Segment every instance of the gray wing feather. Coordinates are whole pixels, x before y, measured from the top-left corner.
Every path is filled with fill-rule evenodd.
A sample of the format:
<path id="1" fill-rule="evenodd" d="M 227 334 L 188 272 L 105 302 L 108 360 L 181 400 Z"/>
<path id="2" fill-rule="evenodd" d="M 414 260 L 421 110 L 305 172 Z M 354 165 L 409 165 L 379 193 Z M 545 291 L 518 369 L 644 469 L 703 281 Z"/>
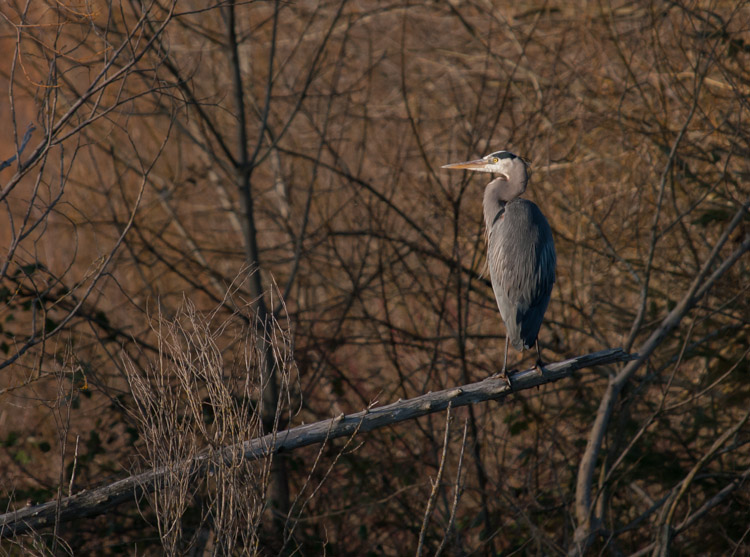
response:
<path id="1" fill-rule="evenodd" d="M 511 343 L 518 350 L 531 347 L 536 340 L 550 297 L 555 278 L 556 256 L 550 226 L 536 204 L 524 199 L 516 199 L 506 204 L 504 214 L 494 222 L 488 236 L 488 263 L 494 292 Z"/>

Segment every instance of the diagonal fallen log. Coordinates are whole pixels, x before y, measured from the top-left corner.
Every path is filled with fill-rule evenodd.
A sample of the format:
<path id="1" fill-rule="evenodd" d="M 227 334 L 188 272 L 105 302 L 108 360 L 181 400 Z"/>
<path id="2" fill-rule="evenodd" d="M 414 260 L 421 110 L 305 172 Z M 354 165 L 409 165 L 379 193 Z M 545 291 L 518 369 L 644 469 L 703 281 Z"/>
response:
<path id="1" fill-rule="evenodd" d="M 491 377 L 482 381 L 395 402 L 385 406 L 370 408 L 360 412 L 300 426 L 244 442 L 240 446 L 227 447 L 225 459 L 241 453 L 245 459 L 254 460 L 272 454 L 376 429 L 446 409 L 450 404 L 453 408 L 493 400 L 503 399 L 510 394 L 568 377 L 575 371 L 583 368 L 631 360 L 637 357 L 617 348 L 605 350 L 555 363 L 550 363 L 541 370 L 534 368 L 510 374 L 510 386 L 502 377 Z M 102 514 L 108 509 L 128 501 L 135 501 L 145 494 L 154 491 L 168 471 L 166 468 L 158 468 L 122 479 L 94 489 L 86 490 L 72 496 L 9 512 L 0 516 L 0 539 L 55 525 L 55 519 L 65 522 L 78 518 Z M 209 456 L 201 454 L 185 464 L 194 473 L 204 470 L 210 463 Z"/>

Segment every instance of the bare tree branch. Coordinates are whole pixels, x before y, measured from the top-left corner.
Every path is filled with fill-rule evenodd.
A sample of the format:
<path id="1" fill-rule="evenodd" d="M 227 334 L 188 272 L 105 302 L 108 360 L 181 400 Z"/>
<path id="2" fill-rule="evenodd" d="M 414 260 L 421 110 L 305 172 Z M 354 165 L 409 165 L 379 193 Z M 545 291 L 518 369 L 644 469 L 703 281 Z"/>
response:
<path id="1" fill-rule="evenodd" d="M 26 131 L 23 137 L 20 145 L 18 146 L 17 153 L 12 156 L 8 159 L 4 161 L 0 162 L 0 171 L 12 164 L 23 152 L 32 135 L 36 128 L 33 123 L 29 123 Z"/>
<path id="2" fill-rule="evenodd" d="M 592 517 L 592 485 L 597 460 L 611 416 L 620 393 L 627 382 L 662 342 L 667 335 L 677 327 L 683 318 L 734 263 L 750 249 L 750 235 L 728 256 L 724 259 L 717 269 L 709 276 L 720 251 L 736 227 L 743 221 L 750 206 L 748 199 L 737 211 L 712 250 L 702 268 L 681 300 L 640 347 L 638 357 L 629 363 L 615 376 L 611 378 L 606 392 L 601 401 L 597 413 L 579 469 L 576 490 L 576 500 L 575 509 L 578 526 L 576 530 L 576 544 L 578 552 L 590 542 L 590 538 L 599 527 L 599 517 Z"/>
<path id="3" fill-rule="evenodd" d="M 500 400 L 515 392 L 532 388 L 568 377 L 578 369 L 631 360 L 633 356 L 619 349 L 610 349 L 550 364 L 541 370 L 536 367 L 510 374 L 510 387 L 502 377 L 491 377 L 479 382 L 403 400 L 384 406 L 297 427 L 251 440 L 242 445 L 241 451 L 243 459 L 252 460 L 337 438 L 350 436 L 357 431 L 370 431 L 444 410 L 450 406 L 454 408 L 492 400 Z M 110 508 L 128 501 L 137 500 L 154 490 L 170 472 L 169 466 L 131 476 L 107 485 L 63 499 L 59 502 L 59 520 L 65 522 L 78 518 L 100 514 Z M 0 539 L 54 525 L 58 501 L 45 503 L 0 515 Z M 190 474 L 200 473 L 208 464 L 207 456 L 202 455 L 183 464 Z M 226 448 L 226 458 L 235 458 L 238 453 L 236 446 Z"/>

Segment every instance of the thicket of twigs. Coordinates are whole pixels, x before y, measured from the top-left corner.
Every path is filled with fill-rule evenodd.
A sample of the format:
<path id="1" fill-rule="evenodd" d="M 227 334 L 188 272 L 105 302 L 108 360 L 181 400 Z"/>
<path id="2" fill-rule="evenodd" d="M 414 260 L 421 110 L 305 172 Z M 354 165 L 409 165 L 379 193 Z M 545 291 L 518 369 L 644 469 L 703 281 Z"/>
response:
<path id="1" fill-rule="evenodd" d="M 0 500 L 3 512 L 80 492 L 140 470 L 168 466 L 171 472 L 150 496 L 90 517 L 0 540 L 1 554 L 374 554 L 749 554 L 750 462 L 748 412 L 750 196 L 750 4 L 718 1 L 568 2 L 269 2 L 127 1 L 99 4 L 11 0 L 0 7 L 1 84 L 0 189 Z M 444 172 L 438 167 L 503 148 L 531 159 L 533 173 L 527 196 L 538 203 L 552 225 L 558 256 L 557 281 L 540 339 L 547 360 L 557 360 L 617 345 L 642 356 L 626 365 L 603 367 L 515 397 L 506 404 L 479 405 L 416 421 L 254 462 L 226 458 L 223 447 L 270 432 L 481 379 L 500 369 L 505 335 L 485 270 L 481 194 L 486 177 Z M 213 465 L 193 475 L 183 459 L 206 451 Z M 534 361 L 511 353 L 515 368 Z"/>

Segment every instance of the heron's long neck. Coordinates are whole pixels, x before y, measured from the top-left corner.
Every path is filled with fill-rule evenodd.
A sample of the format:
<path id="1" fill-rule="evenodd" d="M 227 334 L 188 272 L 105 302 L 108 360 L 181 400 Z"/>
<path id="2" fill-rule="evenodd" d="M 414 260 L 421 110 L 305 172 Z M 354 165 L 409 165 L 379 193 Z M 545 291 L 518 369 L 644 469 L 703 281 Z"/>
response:
<path id="1" fill-rule="evenodd" d="M 497 197 L 489 198 L 485 192 L 485 194 L 483 205 L 484 215 L 487 233 L 489 234 L 489 232 L 496 221 L 504 213 L 506 204 L 507 202 Z"/>
<path id="2" fill-rule="evenodd" d="M 507 181 L 499 179 L 495 179 L 488 184 L 485 188 L 483 202 L 484 216 L 488 234 L 491 229 L 499 212 L 504 211 L 506 203 L 509 201 L 507 194 Z"/>
<path id="3" fill-rule="evenodd" d="M 485 187 L 483 203 L 485 221 L 487 228 L 488 234 L 500 212 L 505 210 L 506 204 L 511 202 L 520 196 L 525 190 L 528 179 L 528 175 L 524 165 L 517 165 L 510 170 L 507 176 L 494 179 Z"/>

